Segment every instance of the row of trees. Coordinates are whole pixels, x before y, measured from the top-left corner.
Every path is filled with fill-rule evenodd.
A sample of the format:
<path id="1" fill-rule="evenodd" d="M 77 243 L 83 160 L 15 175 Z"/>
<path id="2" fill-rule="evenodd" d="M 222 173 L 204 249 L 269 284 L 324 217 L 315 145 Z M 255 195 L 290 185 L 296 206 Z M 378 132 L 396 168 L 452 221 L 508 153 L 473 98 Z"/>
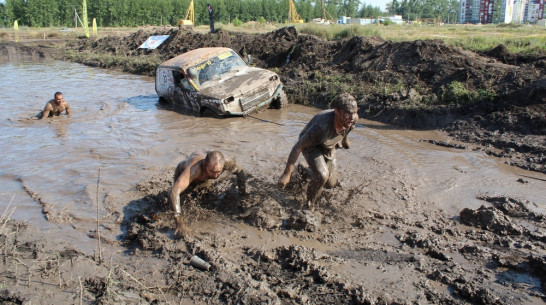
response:
<path id="1" fill-rule="evenodd" d="M 387 4 L 387 11 L 391 14 L 402 15 L 405 20 L 419 20 L 424 18 L 440 20 L 446 23 L 456 23 L 459 6 L 459 0 L 391 0 L 393 1 Z"/>
<path id="2" fill-rule="evenodd" d="M 96 18 L 98 26 L 128 26 L 177 24 L 178 20 L 185 17 L 190 0 L 87 0 L 88 13 L 89 19 Z M 33 27 L 74 26 L 76 13 L 81 16 L 82 0 L 5 0 L 5 3 L 0 3 L 0 13 L 1 21 L 4 26 L 11 26 L 14 20 L 18 20 L 19 24 Z M 287 22 L 288 14 L 288 0 L 194 0 L 196 24 L 207 24 L 209 20 L 207 6 L 210 2 L 214 9 L 215 21 L 223 23 L 231 23 L 235 17 L 244 22 L 255 20 L 265 20 L 277 23 Z M 360 0 L 325 0 L 326 16 L 337 19 L 342 15 L 357 17 L 377 16 L 382 15 L 380 8 L 367 5 L 362 6 Z M 322 0 L 294 0 L 298 12 L 304 20 L 309 20 L 322 17 Z"/>
<path id="3" fill-rule="evenodd" d="M 98 26 L 139 26 L 148 24 L 153 25 L 176 25 L 179 20 L 185 17 L 190 0 L 87 0 L 88 13 L 89 19 L 96 18 Z M 5 26 L 11 26 L 14 20 L 18 20 L 19 25 L 24 25 L 34 27 L 48 27 L 57 26 L 68 27 L 75 26 L 76 18 L 76 13 L 81 16 L 82 0 L 5 0 L 5 3 L 0 3 L 0 22 Z M 211 4 L 214 9 L 215 21 L 223 23 L 230 23 L 236 18 L 244 22 L 255 20 L 265 20 L 277 23 L 287 22 L 288 14 L 288 0 L 194 0 L 196 24 L 208 24 L 208 17 L 207 4 Z M 458 6 L 457 0 L 393 0 L 388 5 L 388 13 L 402 15 L 404 19 L 433 18 L 440 16 L 445 19 L 455 20 Z M 341 16 L 361 17 L 362 18 L 386 15 L 379 7 L 374 7 L 358 0 L 325 0 L 326 18 L 337 19 Z M 322 0 L 294 0 L 298 12 L 304 20 L 308 21 L 315 18 L 323 18 Z"/>

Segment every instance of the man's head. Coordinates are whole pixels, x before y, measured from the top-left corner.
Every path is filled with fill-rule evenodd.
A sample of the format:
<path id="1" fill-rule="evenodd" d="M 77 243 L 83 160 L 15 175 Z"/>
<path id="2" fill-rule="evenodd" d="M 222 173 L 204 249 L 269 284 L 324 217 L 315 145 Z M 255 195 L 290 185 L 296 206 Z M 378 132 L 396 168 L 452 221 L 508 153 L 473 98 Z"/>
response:
<path id="1" fill-rule="evenodd" d="M 221 173 L 222 173 L 225 161 L 225 159 L 222 153 L 218 151 L 210 151 L 212 152 L 208 152 L 205 158 L 205 161 L 204 165 L 208 178 L 213 179 L 214 179 L 218 178 Z"/>
<path id="2" fill-rule="evenodd" d="M 358 118 L 358 108 L 357 103 L 354 97 L 348 93 L 345 92 L 337 96 L 334 102 L 334 106 L 336 118 L 339 122 L 341 122 L 344 128 L 348 128 L 354 124 Z"/>
<path id="3" fill-rule="evenodd" d="M 56 92 L 54 95 L 54 101 L 56 104 L 60 104 L 63 99 L 63 94 L 60 92 Z"/>

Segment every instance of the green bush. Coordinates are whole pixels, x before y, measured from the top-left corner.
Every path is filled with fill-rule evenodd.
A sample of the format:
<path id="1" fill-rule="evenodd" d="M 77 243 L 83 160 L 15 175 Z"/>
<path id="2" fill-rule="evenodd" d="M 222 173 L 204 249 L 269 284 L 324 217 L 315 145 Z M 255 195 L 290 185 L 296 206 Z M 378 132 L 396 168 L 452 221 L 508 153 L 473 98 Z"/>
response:
<path id="1" fill-rule="evenodd" d="M 381 24 L 385 26 L 390 26 L 388 25 L 395 24 L 389 19 L 385 19 L 387 20 L 384 20 Z"/>
<path id="2" fill-rule="evenodd" d="M 335 39 L 342 39 L 355 36 L 379 36 L 380 34 L 376 26 L 372 25 L 368 25 L 364 26 L 355 24 L 351 25 L 343 25 L 339 24 L 327 25 L 305 24 L 297 27 L 299 32 L 314 35 L 328 40 Z"/>
<path id="3" fill-rule="evenodd" d="M 265 18 L 262 16 L 260 16 L 257 21 L 258 22 L 261 24 L 265 24 L 266 22 Z"/>
<path id="4" fill-rule="evenodd" d="M 241 26 L 244 23 L 237 17 L 236 16 L 233 20 L 233 25 L 237 27 Z"/>
<path id="5" fill-rule="evenodd" d="M 479 89 L 475 91 L 470 90 L 464 86 L 464 84 L 458 81 L 454 81 L 446 87 L 442 87 L 441 92 L 441 101 L 446 104 L 451 105 L 462 105 L 483 102 L 491 102 L 497 98 L 497 94 L 492 91 L 483 89 Z"/>

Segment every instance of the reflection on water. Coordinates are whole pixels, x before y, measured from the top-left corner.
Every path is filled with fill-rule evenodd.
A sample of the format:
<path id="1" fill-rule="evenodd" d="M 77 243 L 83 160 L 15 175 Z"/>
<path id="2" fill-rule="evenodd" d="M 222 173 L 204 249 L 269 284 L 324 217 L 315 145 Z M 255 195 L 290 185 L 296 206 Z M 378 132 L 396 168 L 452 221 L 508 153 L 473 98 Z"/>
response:
<path id="1" fill-rule="evenodd" d="M 239 163 L 251 171 L 258 169 L 275 177 L 280 175 L 289 152 L 303 127 L 318 110 L 295 105 L 283 110 L 270 110 L 253 115 L 263 120 L 248 118 L 234 118 L 224 119 L 202 118 L 177 112 L 158 104 L 153 79 L 91 68 L 77 64 L 56 61 L 0 63 L 0 82 L 5 90 L 0 91 L 0 148 L 4 154 L 0 161 L 0 208 L 4 208 L 14 193 L 18 207 L 12 218 L 30 221 L 42 227 L 47 227 L 38 204 L 29 196 L 28 191 L 40 196 L 41 200 L 58 208 L 74 219 L 85 221 L 94 219 L 98 171 L 100 167 L 102 192 L 130 189 L 149 171 L 159 168 L 171 168 L 191 152 L 202 148 L 219 149 L 237 157 Z M 438 147 L 420 142 L 420 138 L 446 140 L 442 134 L 434 131 L 410 131 L 360 119 L 358 127 L 351 134 L 352 149 L 339 152 L 341 180 L 344 175 L 365 176 L 365 164 L 371 160 L 397 165 L 394 170 L 408 176 L 416 186 L 416 193 L 433 202 L 447 197 L 451 198 L 444 208 L 458 211 L 464 205 L 480 205 L 475 194 L 479 190 L 498 195 L 525 194 L 526 198 L 539 204 L 538 209 L 544 209 L 545 192 L 536 181 L 517 185 L 518 174 L 537 175 L 505 166 L 482 153 Z M 55 91 L 61 91 L 73 110 L 71 117 L 63 116 L 51 119 L 38 120 L 31 118 L 40 111 Z"/>

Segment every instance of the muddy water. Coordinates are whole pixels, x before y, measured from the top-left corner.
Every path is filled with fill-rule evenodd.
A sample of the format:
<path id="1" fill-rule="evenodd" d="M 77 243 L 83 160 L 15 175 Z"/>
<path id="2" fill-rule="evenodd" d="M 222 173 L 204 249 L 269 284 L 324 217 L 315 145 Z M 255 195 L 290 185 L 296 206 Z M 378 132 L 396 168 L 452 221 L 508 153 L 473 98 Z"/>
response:
<path id="1" fill-rule="evenodd" d="M 234 156 L 246 170 L 274 183 L 283 169 L 285 160 L 301 129 L 318 110 L 294 105 L 282 110 L 268 110 L 249 118 L 214 119 L 197 117 L 177 112 L 159 105 L 155 93 L 153 79 L 91 68 L 77 64 L 54 61 L 5 63 L 0 65 L 0 100 L 0 149 L 2 153 L 0 160 L 0 207 L 3 212 L 10 201 L 17 207 L 11 218 L 29 222 L 48 232 L 61 235 L 88 250 L 92 249 L 91 239 L 86 236 L 95 224 L 97 198 L 99 202 L 99 213 L 106 213 L 102 204 L 105 194 L 123 192 L 154 173 L 171 170 L 178 162 L 197 149 L 218 149 Z M 405 182 L 386 191 L 395 193 L 402 188 L 431 206 L 437 206 L 455 217 L 463 207 L 476 208 L 487 202 L 475 198 L 479 196 L 506 196 L 531 201 L 533 209 L 544 214 L 546 210 L 546 184 L 544 175 L 509 167 L 479 151 L 445 148 L 418 141 L 424 139 L 449 141 L 441 132 L 404 130 L 362 119 L 350 137 L 352 148 L 338 152 L 342 186 L 365 188 L 372 178 L 388 182 L 392 173 Z M 62 91 L 73 112 L 72 116 L 41 120 L 33 118 L 56 91 Z M 384 164 L 387 175 L 369 172 L 371 162 Z M 44 215 L 44 211 L 51 212 L 49 221 Z M 389 205 L 387 201 L 375 204 Z"/>

